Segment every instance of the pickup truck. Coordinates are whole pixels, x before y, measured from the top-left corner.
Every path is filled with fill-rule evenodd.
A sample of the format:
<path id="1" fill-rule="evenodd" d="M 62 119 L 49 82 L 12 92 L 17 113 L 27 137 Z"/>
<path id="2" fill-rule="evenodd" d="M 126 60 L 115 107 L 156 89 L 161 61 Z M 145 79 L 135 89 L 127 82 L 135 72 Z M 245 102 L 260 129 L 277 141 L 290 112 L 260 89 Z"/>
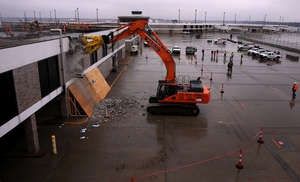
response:
<path id="1" fill-rule="evenodd" d="M 194 56 L 195 52 L 197 52 L 197 47 L 187 46 L 186 49 L 186 54 L 193 54 Z"/>
<path id="2" fill-rule="evenodd" d="M 254 51 L 252 55 L 255 56 L 260 57 L 260 55 L 264 53 L 269 52 L 269 51 L 262 49 L 261 49 L 257 51 Z"/>
<path id="3" fill-rule="evenodd" d="M 250 50 L 249 49 L 254 47 L 254 44 L 244 44 L 242 45 L 238 45 L 237 49 L 240 51 L 246 50 Z"/>
<path id="4" fill-rule="evenodd" d="M 262 49 L 263 48 L 258 48 L 252 47 L 254 48 L 250 48 L 247 52 L 248 55 L 253 55 L 254 52 L 258 52 L 257 51 Z"/>
<path id="5" fill-rule="evenodd" d="M 260 58 L 266 60 L 268 59 L 273 60 L 279 60 L 281 57 L 281 55 L 273 52 L 267 52 L 260 54 Z"/>
<path id="6" fill-rule="evenodd" d="M 219 39 L 215 39 L 214 42 L 216 44 L 224 44 L 225 46 L 226 42 L 226 39 L 224 38 L 217 38 Z"/>

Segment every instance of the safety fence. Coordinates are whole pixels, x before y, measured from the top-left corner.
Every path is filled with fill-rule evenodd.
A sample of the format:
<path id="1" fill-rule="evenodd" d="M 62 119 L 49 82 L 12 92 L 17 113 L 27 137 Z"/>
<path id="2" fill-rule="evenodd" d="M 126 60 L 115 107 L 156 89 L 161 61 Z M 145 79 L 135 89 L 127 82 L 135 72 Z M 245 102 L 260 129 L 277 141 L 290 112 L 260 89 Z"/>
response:
<path id="1" fill-rule="evenodd" d="M 243 106 L 230 92 L 225 86 L 224 88 L 224 83 L 222 83 L 220 79 L 207 68 L 205 66 L 205 68 L 211 75 L 210 81 L 212 81 L 214 76 L 222 85 L 222 89 L 220 92 L 221 94 L 225 93 L 223 89 L 225 88 L 226 90 L 237 103 L 247 114 L 260 128 L 260 131 L 257 132 L 255 136 L 251 139 L 244 148 L 237 151 L 226 154 L 212 158 L 198 162 L 175 168 L 147 175 L 139 177 L 133 177 L 122 179 L 110 181 L 110 182 L 127 181 L 131 180 L 131 182 L 134 182 L 140 179 L 141 179 L 162 174 L 169 172 L 170 172 L 193 166 L 211 161 L 225 157 L 235 154 L 240 153 L 238 163 L 236 164 L 236 168 L 239 169 L 243 169 L 244 167 L 242 164 L 242 154 L 245 149 L 253 142 L 258 135 L 260 135 L 258 140 L 256 141 L 261 144 L 265 142 L 262 139 L 262 128 L 259 124 L 250 114 Z M 198 67 L 197 65 L 196 68 L 199 72 L 203 73 L 203 63 L 200 71 Z M 194 63 L 197 64 L 197 61 Z"/>

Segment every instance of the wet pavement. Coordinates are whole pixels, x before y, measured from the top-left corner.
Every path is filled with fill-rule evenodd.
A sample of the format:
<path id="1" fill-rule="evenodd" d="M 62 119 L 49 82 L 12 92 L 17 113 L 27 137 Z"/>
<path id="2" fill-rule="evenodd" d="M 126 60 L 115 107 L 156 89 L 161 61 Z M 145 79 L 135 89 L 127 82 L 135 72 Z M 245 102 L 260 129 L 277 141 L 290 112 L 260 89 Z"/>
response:
<path id="1" fill-rule="evenodd" d="M 232 181 L 236 182 L 241 181 L 265 182 L 270 181 L 300 181 L 300 104 L 297 98 L 293 100 L 291 89 L 295 81 L 300 82 L 299 63 L 290 61 L 283 56 L 280 62 L 264 61 L 245 55 L 241 63 L 237 45 L 230 42 L 225 45 L 216 45 L 212 43 L 207 43 L 205 39 L 196 39 L 193 35 L 158 35 L 170 51 L 173 45 L 180 45 L 182 54 L 175 57 L 177 75 L 190 75 L 191 79 L 195 79 L 200 76 L 203 84 L 211 88 L 211 101 L 203 106 L 199 104 L 200 112 L 199 116 L 174 116 L 150 115 L 145 112 L 149 96 L 156 94 L 157 81 L 165 78 L 166 70 L 158 55 L 149 47 L 144 47 L 142 53 L 132 57 L 128 56 L 123 62 L 129 62 L 126 68 L 104 100 L 96 106 L 93 116 L 87 123 L 81 125 L 41 124 L 38 127 L 41 148 L 49 149 L 45 156 L 34 158 L 0 158 L 0 181 L 71 181 L 132 181 L 132 177 L 137 181 L 177 182 L 186 181 Z M 199 49 L 195 57 L 185 55 L 185 49 L 187 45 L 195 46 Z M 235 54 L 233 61 L 233 71 L 231 75 L 227 74 L 227 64 L 231 51 Z M 53 155 L 51 151 L 51 137 L 54 133 L 56 137 L 58 154 Z M 120 64 L 116 73 L 112 73 L 107 79 L 110 85 L 125 66 Z M 242 165 L 245 169 L 236 169 L 242 148 Z M 208 34 L 214 38 L 230 37 L 228 34 Z M 211 50 L 219 50 L 219 56 L 211 59 Z M 263 144 L 258 143 L 261 128 L 263 129 L 262 138 Z M 24 138 L 14 147 L 24 147 Z M 110 114 L 108 118 L 105 117 L 106 107 Z M 224 50 L 228 52 L 225 61 L 223 55 Z M 201 51 L 204 47 L 205 53 L 203 60 Z M 222 84 L 224 92 L 221 96 Z"/>

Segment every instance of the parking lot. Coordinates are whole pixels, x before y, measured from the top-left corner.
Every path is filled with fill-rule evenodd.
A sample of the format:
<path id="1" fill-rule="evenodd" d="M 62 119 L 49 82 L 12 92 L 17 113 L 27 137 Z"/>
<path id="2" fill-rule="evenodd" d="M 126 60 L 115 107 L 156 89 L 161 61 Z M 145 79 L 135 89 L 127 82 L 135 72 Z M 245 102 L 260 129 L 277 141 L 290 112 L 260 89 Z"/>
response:
<path id="1" fill-rule="evenodd" d="M 166 70 L 159 56 L 149 47 L 143 47 L 143 51 L 137 55 L 127 56 L 123 62 L 128 64 L 125 71 L 120 76 L 105 99 L 95 108 L 93 116 L 87 123 L 80 125 L 52 124 L 40 124 L 38 128 L 41 147 L 48 150 L 45 156 L 34 158 L 19 158 L 1 157 L 0 162 L 0 181 L 71 181 L 145 181 L 170 182 L 193 181 L 197 182 L 226 181 L 253 181 L 257 182 L 274 181 L 300 181 L 300 111 L 298 98 L 292 99 L 292 86 L 295 81 L 300 83 L 299 62 L 287 60 L 284 55 L 279 61 L 265 61 L 244 54 L 242 61 L 236 44 L 227 41 L 226 45 L 217 45 L 213 43 L 208 43 L 205 36 L 210 36 L 214 39 L 219 38 L 229 38 L 229 34 L 217 33 L 211 33 L 207 35 L 203 34 L 201 39 L 196 39 L 195 34 L 187 35 L 158 35 L 166 46 L 171 50 L 173 46 L 178 45 L 181 49 L 181 55 L 174 55 L 177 75 L 189 75 L 191 79 L 196 79 L 200 76 L 203 84 L 211 89 L 211 99 L 208 104 L 198 105 L 200 109 L 200 115 L 194 116 L 151 115 L 145 111 L 150 96 L 155 95 L 158 81 L 165 78 Z M 120 64 L 116 73 L 112 73 L 106 80 L 111 85 L 126 65 Z M 54 155 L 51 150 L 51 137 L 53 133 L 56 137 L 58 154 Z M 232 52 L 234 53 L 232 74 L 227 74 L 227 63 Z M 193 46 L 198 48 L 195 56 L 185 54 L 185 46 Z M 104 117 L 107 106 L 111 112 L 109 118 Z M 219 50 L 219 54 L 212 57 L 211 52 Z M 256 141 L 260 139 L 261 130 L 263 144 Z M 241 149 L 243 158 L 239 162 Z M 274 48 L 268 47 L 272 51 L 279 51 Z M 236 165 L 243 166 L 243 169 L 238 169 Z M 228 54 L 224 60 L 225 49 Z M 202 49 L 206 50 L 202 58 Z M 17 142 L 16 147 L 22 147 Z M 232 39 L 237 39 L 235 34 Z"/>

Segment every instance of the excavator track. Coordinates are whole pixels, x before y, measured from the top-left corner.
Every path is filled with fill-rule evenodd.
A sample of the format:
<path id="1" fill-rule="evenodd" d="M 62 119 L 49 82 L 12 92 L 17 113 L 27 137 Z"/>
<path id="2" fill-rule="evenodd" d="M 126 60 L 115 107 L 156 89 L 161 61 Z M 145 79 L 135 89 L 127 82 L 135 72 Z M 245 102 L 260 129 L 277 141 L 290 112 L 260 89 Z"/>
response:
<path id="1" fill-rule="evenodd" d="M 197 116 L 200 112 L 200 111 L 199 107 L 195 104 L 181 104 L 175 103 L 177 104 L 167 103 L 150 103 L 147 107 L 147 112 L 151 114 L 155 114 L 162 115 L 166 114 L 169 115 L 184 115 Z"/>

